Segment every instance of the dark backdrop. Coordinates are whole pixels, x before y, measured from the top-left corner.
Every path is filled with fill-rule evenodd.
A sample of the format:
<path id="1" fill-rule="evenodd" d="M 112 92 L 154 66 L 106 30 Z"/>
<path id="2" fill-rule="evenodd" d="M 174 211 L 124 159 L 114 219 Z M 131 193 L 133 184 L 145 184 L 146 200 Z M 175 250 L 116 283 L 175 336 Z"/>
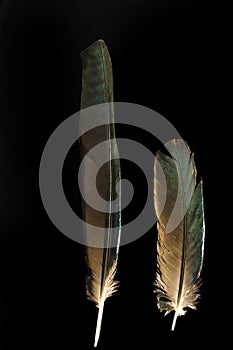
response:
<path id="1" fill-rule="evenodd" d="M 225 132 L 228 128 L 226 114 L 216 115 L 219 86 L 217 80 L 219 67 L 224 65 L 217 57 L 220 42 L 215 18 L 206 2 L 161 0 L 153 1 L 114 0 L 78 1 L 2 0 L 0 6 L 0 190 L 0 350 L 53 348 L 74 349 L 92 349 L 97 311 L 93 304 L 86 300 L 85 289 L 86 268 L 82 246 L 70 240 L 57 230 L 50 221 L 41 202 L 38 183 L 38 173 L 40 158 L 46 142 L 53 130 L 65 119 L 79 110 L 81 87 L 81 69 L 80 52 L 98 38 L 104 39 L 109 49 L 113 65 L 115 100 L 140 104 L 152 108 L 167 118 L 187 141 L 194 152 L 199 176 L 203 178 L 205 207 L 206 229 L 205 259 L 203 269 L 202 297 L 196 311 L 188 311 L 186 316 L 178 319 L 175 333 L 170 331 L 172 315 L 164 318 L 157 309 L 153 286 L 156 267 L 156 226 L 135 242 L 121 248 L 117 276 L 121 283 L 119 292 L 106 302 L 99 349 L 111 349 L 132 348 L 154 349 L 158 348 L 201 349 L 210 348 L 212 343 L 216 349 L 233 349 L 230 322 L 225 316 L 231 307 L 230 276 L 227 232 L 231 231 L 228 224 L 224 229 L 226 217 L 221 194 L 229 191 L 227 184 L 228 163 L 223 163 Z M 146 189 L 145 180 L 131 163 L 123 162 L 122 167 L 123 175 L 134 182 L 137 197 L 127 214 L 133 217 L 135 209 L 144 199 L 143 194 Z M 157 143 L 142 132 L 134 132 L 130 129 L 117 127 L 117 134 L 134 138 L 156 152 Z M 76 165 L 71 160 L 66 172 L 68 200 L 78 203 L 74 194 Z"/>

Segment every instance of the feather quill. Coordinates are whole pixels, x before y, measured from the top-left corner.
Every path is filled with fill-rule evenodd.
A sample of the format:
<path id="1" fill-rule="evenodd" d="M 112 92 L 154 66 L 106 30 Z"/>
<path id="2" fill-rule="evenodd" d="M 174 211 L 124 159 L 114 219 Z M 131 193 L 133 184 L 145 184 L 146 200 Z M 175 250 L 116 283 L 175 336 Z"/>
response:
<path id="1" fill-rule="evenodd" d="M 185 314 L 187 308 L 196 309 L 196 305 L 200 296 L 200 275 L 203 263 L 204 245 L 204 236 L 205 232 L 203 198 L 203 188 L 202 181 L 196 184 L 196 168 L 193 154 L 191 154 L 189 147 L 185 141 L 179 139 L 170 141 L 165 145 L 171 156 L 166 155 L 159 151 L 156 155 L 154 169 L 154 199 L 155 209 L 158 221 L 157 222 L 158 237 L 157 244 L 157 271 L 155 284 L 157 296 L 157 305 L 160 311 L 165 311 L 165 315 L 172 311 L 175 311 L 172 325 L 172 331 L 175 328 L 177 317 Z"/>
<path id="2" fill-rule="evenodd" d="M 109 161 L 103 166 L 101 174 L 96 180 L 96 185 L 100 194 L 106 201 L 106 211 L 95 211 L 86 204 L 84 200 L 82 202 L 82 215 L 84 220 L 92 225 L 104 228 L 104 239 L 103 248 L 92 247 L 88 245 L 88 227 L 84 227 L 85 234 L 87 238 L 86 242 L 85 253 L 88 270 L 88 274 L 86 281 L 87 295 L 89 299 L 95 303 L 99 310 L 98 314 L 94 346 L 96 347 L 98 342 L 100 333 L 105 300 L 113 294 L 117 289 L 119 283 L 115 279 L 119 248 L 121 229 L 121 218 L 120 173 L 120 164 L 117 145 L 115 137 L 114 116 L 113 103 L 113 82 L 111 61 L 108 49 L 103 40 L 96 41 L 81 53 L 82 69 L 82 81 L 81 110 L 85 108 L 99 104 L 106 104 L 101 115 L 102 120 L 104 124 L 95 129 L 91 132 L 82 135 L 80 139 L 80 152 L 82 158 L 94 146 L 104 141 L 107 141 L 103 150 L 104 155 Z M 94 172 L 97 165 L 97 161 L 91 157 L 86 156 L 86 161 L 83 176 L 82 176 L 84 192 L 88 194 L 90 177 Z M 86 123 L 80 113 L 80 126 Z M 118 195 L 115 191 L 118 183 Z M 114 226 L 117 230 L 111 230 Z"/>

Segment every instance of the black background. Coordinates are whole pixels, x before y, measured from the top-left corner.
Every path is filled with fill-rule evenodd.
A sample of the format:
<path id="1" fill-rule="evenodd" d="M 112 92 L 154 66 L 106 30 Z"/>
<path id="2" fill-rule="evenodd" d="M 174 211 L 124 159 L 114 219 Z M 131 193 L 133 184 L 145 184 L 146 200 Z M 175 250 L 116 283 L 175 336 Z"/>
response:
<path id="1" fill-rule="evenodd" d="M 55 128 L 65 119 L 79 110 L 81 87 L 81 69 L 80 52 L 97 39 L 103 38 L 109 48 L 113 65 L 115 101 L 137 103 L 154 109 L 168 119 L 188 142 L 194 153 L 199 176 L 203 177 L 206 226 L 205 258 L 202 274 L 203 279 L 202 296 L 197 311 L 189 310 L 185 316 L 178 319 L 175 332 L 170 331 L 172 315 L 164 318 L 157 308 L 153 287 L 156 265 L 156 226 L 135 242 L 121 248 L 117 276 L 121 283 L 119 291 L 106 302 L 99 349 L 141 348 L 146 349 L 194 348 L 203 349 L 213 347 L 217 349 L 232 349 L 231 322 L 227 315 L 231 315 L 231 274 L 229 270 L 228 240 L 225 235 L 231 233 L 230 224 L 226 226 L 225 204 L 222 194 L 228 192 L 228 163 L 222 163 L 226 145 L 226 132 L 229 127 L 226 115 L 216 113 L 220 87 L 218 81 L 219 71 L 223 70 L 224 62 L 218 58 L 222 42 L 212 10 L 205 1 L 199 3 L 180 0 L 149 1 L 117 0 L 76 1 L 2 0 L 0 4 L 0 184 L 0 350 L 21 348 L 26 349 L 56 348 L 71 349 L 92 349 L 97 311 L 96 307 L 86 299 L 85 288 L 86 268 L 82 246 L 70 240 L 57 230 L 50 221 L 41 202 L 38 183 L 38 172 L 40 159 L 45 143 Z M 123 175 L 134 182 L 138 203 L 142 200 L 146 185 L 135 167 L 128 163 L 123 163 Z M 134 137 L 155 152 L 158 144 L 143 133 L 117 128 L 118 135 Z M 66 173 L 70 197 L 75 186 L 75 167 L 71 162 Z M 129 208 L 128 215 L 133 217 L 137 202 Z"/>

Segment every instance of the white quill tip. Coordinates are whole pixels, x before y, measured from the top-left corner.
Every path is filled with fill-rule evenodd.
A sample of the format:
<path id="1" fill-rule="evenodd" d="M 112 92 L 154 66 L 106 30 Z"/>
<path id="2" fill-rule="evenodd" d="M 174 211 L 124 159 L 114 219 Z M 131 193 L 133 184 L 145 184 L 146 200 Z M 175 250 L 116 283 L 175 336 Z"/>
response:
<path id="1" fill-rule="evenodd" d="M 99 308 L 97 321 L 95 337 L 94 347 L 97 347 L 98 342 L 100 334 L 101 327 L 102 321 L 103 312 L 105 299 L 103 299 L 100 301 Z"/>
<path id="2" fill-rule="evenodd" d="M 172 326 L 171 330 L 174 331 L 176 323 L 177 318 L 179 315 L 178 309 L 177 311 L 176 309 L 173 319 Z"/>
<path id="3" fill-rule="evenodd" d="M 173 319 L 171 330 L 174 331 L 178 315 L 179 316 L 181 316 L 185 314 L 185 310 L 183 310 L 182 305 L 182 300 L 179 305 L 175 310 L 175 313 Z"/>

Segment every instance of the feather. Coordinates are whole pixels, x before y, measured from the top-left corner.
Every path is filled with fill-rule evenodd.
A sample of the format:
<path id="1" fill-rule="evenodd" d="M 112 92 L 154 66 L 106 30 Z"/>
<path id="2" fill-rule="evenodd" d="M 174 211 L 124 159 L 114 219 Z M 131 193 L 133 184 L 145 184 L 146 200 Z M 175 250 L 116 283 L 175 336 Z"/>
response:
<path id="1" fill-rule="evenodd" d="M 100 195 L 105 199 L 106 211 L 95 211 L 82 200 L 82 213 L 83 219 L 91 225 L 104 228 L 104 237 L 103 248 L 95 247 L 89 245 L 89 228 L 84 224 L 85 235 L 87 236 L 86 242 L 85 253 L 88 270 L 86 282 L 87 294 L 88 298 L 96 304 L 99 309 L 98 314 L 94 346 L 97 346 L 100 333 L 105 300 L 109 297 L 117 290 L 118 284 L 115 280 L 116 271 L 119 249 L 121 229 L 121 214 L 120 210 L 121 206 L 120 185 L 120 164 L 117 145 L 115 137 L 114 116 L 113 103 L 113 87 L 112 68 L 110 56 L 106 44 L 101 40 L 97 40 L 81 53 L 82 69 L 82 81 L 81 110 L 85 108 L 99 104 L 105 104 L 101 117 L 104 124 L 90 132 L 82 135 L 79 141 L 81 157 L 86 156 L 85 168 L 82 176 L 84 192 L 87 194 L 89 190 L 89 182 L 98 164 L 97 160 L 85 154 L 94 146 L 106 140 L 102 153 L 106 163 L 101 170 L 101 176 L 97 176 L 96 181 L 96 185 Z M 80 126 L 86 123 L 80 113 Z M 116 185 L 118 185 L 118 194 L 116 194 Z"/>
<path id="2" fill-rule="evenodd" d="M 154 169 L 154 198 L 155 210 L 157 217 L 157 228 L 158 232 L 157 249 L 157 271 L 155 284 L 157 296 L 157 305 L 160 311 L 165 311 L 165 315 L 172 311 L 175 311 L 172 325 L 172 331 L 175 327 L 177 317 L 186 313 L 187 308 L 196 309 L 196 305 L 200 296 L 200 275 L 203 263 L 205 227 L 204 222 L 203 191 L 202 179 L 197 185 L 196 180 L 196 168 L 193 155 L 191 153 L 187 143 L 180 139 L 169 141 L 165 145 L 171 156 L 166 155 L 158 150 L 156 155 Z"/>

